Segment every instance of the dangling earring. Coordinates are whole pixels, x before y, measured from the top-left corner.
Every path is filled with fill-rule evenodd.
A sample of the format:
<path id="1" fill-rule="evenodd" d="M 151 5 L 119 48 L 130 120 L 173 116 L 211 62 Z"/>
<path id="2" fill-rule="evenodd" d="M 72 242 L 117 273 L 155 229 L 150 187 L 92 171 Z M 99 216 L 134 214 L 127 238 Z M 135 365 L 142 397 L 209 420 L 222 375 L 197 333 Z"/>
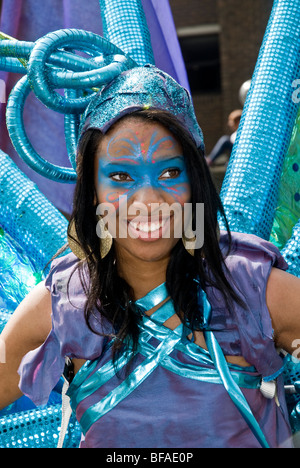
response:
<path id="1" fill-rule="evenodd" d="M 191 239 L 187 238 L 184 233 L 182 236 L 182 241 L 185 248 L 188 253 L 192 256 L 194 256 L 195 251 L 194 248 L 196 241 L 196 236 L 195 236 Z"/>
<path id="2" fill-rule="evenodd" d="M 113 241 L 110 233 L 106 226 L 104 221 L 102 217 L 100 215 L 98 218 L 98 222 L 96 227 L 96 231 L 98 236 L 100 239 L 100 254 L 102 259 L 108 254 L 112 246 Z"/>
<path id="3" fill-rule="evenodd" d="M 194 215 L 191 210 L 191 206 L 190 204 L 186 207 L 185 205 L 184 212 L 184 222 L 182 236 L 182 241 L 185 248 L 188 253 L 192 256 L 194 256 L 195 252 L 196 238 L 195 231 L 193 231 L 192 223 L 195 215 Z"/>
<path id="4" fill-rule="evenodd" d="M 99 218 L 96 229 L 97 234 L 100 239 L 100 254 L 102 259 L 108 254 L 112 246 L 112 237 L 104 223 L 103 219 L 100 216 Z M 69 225 L 68 243 L 70 248 L 75 255 L 81 260 L 85 259 L 86 255 L 84 251 L 80 245 L 75 227 L 75 223 L 73 218 Z"/>
<path id="5" fill-rule="evenodd" d="M 76 232 L 74 219 L 70 222 L 68 230 L 68 243 L 69 247 L 74 254 L 81 260 L 85 259 L 86 255 L 79 243 L 78 237 Z"/>

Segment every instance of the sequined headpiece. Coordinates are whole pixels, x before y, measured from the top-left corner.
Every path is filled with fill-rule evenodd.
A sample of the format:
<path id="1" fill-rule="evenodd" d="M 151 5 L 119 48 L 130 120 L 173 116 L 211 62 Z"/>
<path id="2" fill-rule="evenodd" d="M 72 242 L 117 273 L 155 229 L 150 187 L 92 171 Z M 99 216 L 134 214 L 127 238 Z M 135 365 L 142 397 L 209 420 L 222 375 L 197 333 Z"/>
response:
<path id="1" fill-rule="evenodd" d="M 118 120 L 125 115 L 143 109 L 157 109 L 166 110 L 173 114 L 184 127 L 191 135 L 197 146 L 204 149 L 203 133 L 197 121 L 190 95 L 187 90 L 178 84 L 174 79 L 164 72 L 151 65 L 147 65 L 143 67 L 137 67 L 124 72 L 103 88 L 91 102 L 87 108 L 83 117 L 80 132 L 80 136 L 87 130 L 93 128 L 100 129 L 104 134 Z"/>

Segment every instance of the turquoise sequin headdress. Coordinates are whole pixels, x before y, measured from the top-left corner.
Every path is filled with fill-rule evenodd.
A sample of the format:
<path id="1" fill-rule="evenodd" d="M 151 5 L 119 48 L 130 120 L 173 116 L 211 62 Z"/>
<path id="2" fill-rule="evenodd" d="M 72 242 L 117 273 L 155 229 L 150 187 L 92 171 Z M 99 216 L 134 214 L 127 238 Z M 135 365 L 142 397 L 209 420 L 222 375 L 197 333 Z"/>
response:
<path id="1" fill-rule="evenodd" d="M 178 84 L 174 79 L 164 72 L 151 65 L 147 65 L 142 67 L 136 67 L 124 72 L 103 88 L 91 102 L 87 108 L 82 119 L 82 124 L 80 132 L 81 136 L 87 130 L 92 128 L 99 129 L 104 133 L 118 120 L 124 116 L 138 110 L 147 109 L 157 109 L 166 110 L 173 114 L 190 134 L 198 147 L 204 150 L 204 143 L 202 131 L 197 121 L 190 95 L 187 90 Z"/>

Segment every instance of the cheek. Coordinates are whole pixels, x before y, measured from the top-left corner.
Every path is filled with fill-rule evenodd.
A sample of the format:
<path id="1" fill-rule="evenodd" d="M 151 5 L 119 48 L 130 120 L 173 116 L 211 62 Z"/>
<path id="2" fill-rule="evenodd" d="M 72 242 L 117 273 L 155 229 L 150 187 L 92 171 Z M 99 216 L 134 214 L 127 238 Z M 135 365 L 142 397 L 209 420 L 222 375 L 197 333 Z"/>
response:
<path id="1" fill-rule="evenodd" d="M 180 204 L 181 206 L 190 201 L 191 195 L 191 191 L 189 183 L 184 182 L 179 184 L 175 184 L 171 186 L 164 186 L 164 190 L 167 195 L 171 199 L 172 199 L 172 203 L 175 202 Z M 171 200 L 168 202 L 171 203 Z"/>
<path id="2" fill-rule="evenodd" d="M 111 190 L 111 187 L 106 187 L 102 185 L 100 186 L 102 187 L 98 187 L 97 193 L 98 197 L 98 203 L 100 204 L 109 205 L 113 205 L 114 209 L 118 209 L 119 205 L 119 198 L 121 194 L 117 191 Z"/>
<path id="3" fill-rule="evenodd" d="M 119 206 L 119 199 L 123 196 L 127 196 L 129 190 L 126 188 L 121 188 L 120 186 L 116 187 L 111 182 L 111 181 L 104 176 L 98 178 L 97 183 L 97 190 L 98 204 L 108 204 L 113 205 L 116 210 Z M 101 180 L 101 183 L 98 181 Z"/>

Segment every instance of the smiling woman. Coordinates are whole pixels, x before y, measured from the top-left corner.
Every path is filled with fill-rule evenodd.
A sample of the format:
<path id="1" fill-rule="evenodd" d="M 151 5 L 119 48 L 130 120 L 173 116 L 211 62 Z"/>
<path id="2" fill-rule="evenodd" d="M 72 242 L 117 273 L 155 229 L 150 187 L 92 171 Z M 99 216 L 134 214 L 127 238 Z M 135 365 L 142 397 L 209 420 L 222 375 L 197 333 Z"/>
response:
<path id="1" fill-rule="evenodd" d="M 228 300 L 232 296 L 237 299 L 223 272 L 223 260 L 218 241 L 217 217 L 218 211 L 222 212 L 222 207 L 210 177 L 202 152 L 198 150 L 188 130 L 169 112 L 155 108 L 138 110 L 130 106 L 128 113 L 122 112 L 105 133 L 96 128 L 86 128 L 80 142 L 77 161 L 78 171 L 78 180 L 75 192 L 74 209 L 71 220 L 76 226 L 77 240 L 85 251 L 93 281 L 86 311 L 87 318 L 99 302 L 106 303 L 105 311 L 101 309 L 101 316 L 114 317 L 119 339 L 113 342 L 112 349 L 118 354 L 127 335 L 131 335 L 133 350 L 137 346 L 139 331 L 136 327 L 136 313 L 132 309 L 132 298 L 138 299 L 165 280 L 166 270 L 172 257 L 174 264 L 174 271 L 179 270 L 180 274 L 176 281 L 170 281 L 171 294 L 179 305 L 181 313 L 189 315 L 189 320 L 194 321 L 197 314 L 196 309 L 188 306 L 194 267 L 190 264 L 198 263 L 204 279 L 207 275 L 203 265 L 202 254 L 215 259 L 212 270 L 219 283 L 224 285 L 224 294 Z M 184 206 L 190 202 L 195 233 L 199 219 L 197 204 L 205 204 L 206 212 L 202 221 L 207 225 L 205 232 L 208 240 L 204 244 L 200 237 L 195 243 L 194 261 L 184 248 L 183 232 Z M 97 248 L 99 240 L 95 232 L 96 212 L 103 215 L 106 210 L 105 221 L 114 240 L 109 254 L 103 259 Z M 102 94 L 102 99 L 98 99 L 98 106 L 92 116 L 87 118 L 88 122 L 103 114 L 107 105 L 106 93 L 111 93 L 110 85 Z M 164 83 L 163 90 L 158 93 L 157 103 L 166 96 Z M 153 221 L 160 224 L 157 231 L 150 229 Z M 130 307 L 125 315 L 122 306 L 124 302 Z M 199 139 L 201 132 L 197 124 L 194 130 Z M 178 289 L 177 282 L 182 282 L 187 287 Z M 125 298 L 116 300 L 122 289 Z M 182 89 L 181 97 L 188 98 L 186 91 Z M 178 266 L 183 262 L 187 265 L 183 270 Z M 136 275 L 137 270 L 141 281 L 136 282 Z M 147 69 L 147 77 L 154 72 Z M 118 271 L 118 280 L 113 276 Z M 202 139 L 198 145 L 203 146 Z M 189 111 L 192 116 L 192 106 Z"/>
<path id="2" fill-rule="evenodd" d="M 78 176 L 68 234 L 72 252 L 55 259 L 47 279 L 22 303 L 0 338 L 5 342 L 7 363 L 0 366 L 0 405 L 4 406 L 23 392 L 37 404 L 44 404 L 63 372 L 66 357 L 72 366 L 68 395 L 82 431 L 81 447 L 177 447 L 292 447 L 282 376 L 283 360 L 276 347 L 291 351 L 291 345 L 300 333 L 297 311 L 300 307 L 299 280 L 285 273 L 286 263 L 273 245 L 254 236 L 230 233 L 222 205 L 205 162 L 203 136 L 195 117 L 189 94 L 170 77 L 154 67 L 145 66 L 124 72 L 101 90 L 88 107 L 82 122 L 77 158 Z M 218 216 L 224 219 L 227 231 L 218 231 Z M 188 232 L 185 218 L 186 208 L 190 208 Z M 203 217 L 199 217 L 199 206 L 204 206 Z M 191 249 L 189 240 L 196 233 Z M 180 236 L 175 234 L 180 226 Z"/>
<path id="3" fill-rule="evenodd" d="M 97 151 L 95 174 L 99 174 L 96 182 L 98 203 L 105 205 L 112 202 L 116 211 L 116 224 L 118 229 L 114 236 L 116 240 L 116 247 L 134 252 L 135 254 L 157 258 L 157 248 L 164 255 L 173 248 L 176 242 L 174 238 L 174 220 L 179 220 L 179 224 L 183 224 L 178 215 L 170 217 L 171 211 L 177 203 L 182 211 L 184 203 L 190 202 L 190 188 L 181 146 L 170 132 L 158 123 L 149 122 L 138 117 L 130 117 L 117 123 L 102 140 Z M 121 209 L 122 217 L 119 216 L 119 203 L 120 197 L 127 202 Z M 144 242 L 134 242 L 129 239 L 137 239 Z M 182 237 L 182 228 L 178 237 Z M 152 242 L 147 247 L 146 242 Z M 121 241 L 120 237 L 127 240 Z"/>

